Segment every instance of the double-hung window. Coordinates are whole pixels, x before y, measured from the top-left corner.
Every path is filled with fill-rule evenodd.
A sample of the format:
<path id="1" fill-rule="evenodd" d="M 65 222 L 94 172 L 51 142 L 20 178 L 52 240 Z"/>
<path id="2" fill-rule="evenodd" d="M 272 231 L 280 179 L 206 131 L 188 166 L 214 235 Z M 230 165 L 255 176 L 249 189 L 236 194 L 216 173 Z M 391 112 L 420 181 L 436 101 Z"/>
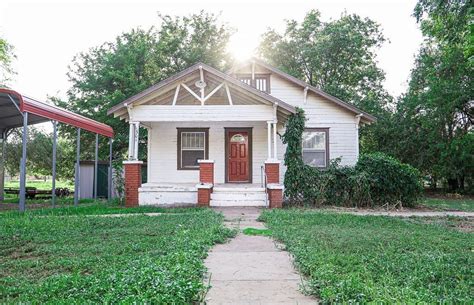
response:
<path id="1" fill-rule="evenodd" d="M 315 167 L 320 168 L 325 168 L 328 166 L 329 158 L 329 128 L 312 128 L 306 129 L 303 133 L 302 149 L 303 151 L 303 160 L 305 164 Z"/>
<path id="2" fill-rule="evenodd" d="M 204 159 L 208 159 L 208 129 L 184 128 L 178 128 L 178 170 L 195 170 L 199 169 L 199 165 L 198 160 Z"/>

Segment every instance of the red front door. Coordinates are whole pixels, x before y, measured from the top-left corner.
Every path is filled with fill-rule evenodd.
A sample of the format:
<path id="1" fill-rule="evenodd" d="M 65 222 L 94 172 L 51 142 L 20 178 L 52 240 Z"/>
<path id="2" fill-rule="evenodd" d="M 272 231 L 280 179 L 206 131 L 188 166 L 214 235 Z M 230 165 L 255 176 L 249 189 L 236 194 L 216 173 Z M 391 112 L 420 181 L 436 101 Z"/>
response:
<path id="1" fill-rule="evenodd" d="M 231 182 L 250 182 L 249 155 L 249 136 L 248 131 L 229 131 L 227 135 L 228 137 L 228 181 Z"/>

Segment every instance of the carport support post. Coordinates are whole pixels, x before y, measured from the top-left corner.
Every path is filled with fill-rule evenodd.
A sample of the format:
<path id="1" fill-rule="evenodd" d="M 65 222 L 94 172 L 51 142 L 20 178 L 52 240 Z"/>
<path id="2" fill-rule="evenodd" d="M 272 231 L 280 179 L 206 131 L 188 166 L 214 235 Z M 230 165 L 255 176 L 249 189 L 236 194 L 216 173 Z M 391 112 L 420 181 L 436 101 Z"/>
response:
<path id="1" fill-rule="evenodd" d="M 99 136 L 100 135 L 96 134 L 95 141 L 95 154 L 94 173 L 94 199 L 97 199 L 97 190 L 98 180 L 97 182 L 98 176 L 98 150 L 99 140 Z"/>
<path id="2" fill-rule="evenodd" d="M 56 162 L 57 142 L 57 121 L 53 121 L 53 142 L 52 163 L 52 192 L 51 196 L 52 200 L 52 207 L 55 207 L 56 195 Z"/>
<path id="3" fill-rule="evenodd" d="M 108 200 L 111 200 L 112 198 L 112 147 L 113 141 L 111 137 L 109 140 L 109 159 L 108 178 Z"/>
<path id="4" fill-rule="evenodd" d="M 5 171 L 5 156 L 6 148 L 7 134 L 8 130 L 6 129 L 2 131 L 2 136 L 1 140 L 2 142 L 1 153 L 2 155 L 0 161 L 0 201 L 4 201 L 4 191 Z"/>
<path id="5" fill-rule="evenodd" d="M 26 193 L 26 163 L 27 143 L 28 121 L 28 112 L 23 112 L 23 123 L 22 146 L 22 155 L 20 167 L 20 178 L 19 211 L 23 212 L 25 211 Z"/>
<path id="6" fill-rule="evenodd" d="M 81 130 L 79 127 L 77 130 L 77 135 L 76 154 L 76 158 L 75 177 L 75 181 L 74 200 L 74 205 L 77 206 L 79 201 L 80 181 L 80 138 Z"/>

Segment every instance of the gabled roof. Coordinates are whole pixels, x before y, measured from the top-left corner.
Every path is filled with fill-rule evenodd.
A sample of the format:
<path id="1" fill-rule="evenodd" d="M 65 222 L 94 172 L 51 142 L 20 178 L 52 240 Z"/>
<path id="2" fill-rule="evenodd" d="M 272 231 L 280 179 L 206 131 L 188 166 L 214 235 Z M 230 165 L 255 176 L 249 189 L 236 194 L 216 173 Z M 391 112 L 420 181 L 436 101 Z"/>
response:
<path id="1" fill-rule="evenodd" d="M 0 88 L 0 129 L 9 129 L 19 127 L 23 125 L 23 112 L 28 112 L 28 123 L 29 125 L 53 120 L 73 126 L 108 137 L 113 137 L 113 130 L 110 126 L 59 107 L 35 100 L 10 89 Z"/>
<path id="2" fill-rule="evenodd" d="M 282 71 L 268 64 L 262 60 L 257 58 L 253 58 L 250 60 L 243 64 L 233 68 L 227 73 L 231 74 L 236 73 L 239 69 L 252 62 L 253 60 L 256 64 L 261 66 L 275 74 L 283 78 L 304 88 L 308 88 L 308 90 L 320 96 L 321 96 L 334 103 L 356 114 L 363 114 L 362 118 L 370 122 L 374 122 L 377 121 L 377 118 L 370 114 L 358 108 L 351 104 L 341 100 L 313 86 Z"/>
<path id="3" fill-rule="evenodd" d="M 190 67 L 162 81 L 135 95 L 128 98 L 124 101 L 110 108 L 107 112 L 108 115 L 112 114 L 127 107 L 128 106 L 150 95 L 160 89 L 164 87 L 181 81 L 191 74 L 202 68 L 202 70 L 214 75 L 230 84 L 245 90 L 250 94 L 276 105 L 291 113 L 295 113 L 295 107 L 284 102 L 270 95 L 242 82 L 235 78 L 203 63 L 199 62 Z"/>

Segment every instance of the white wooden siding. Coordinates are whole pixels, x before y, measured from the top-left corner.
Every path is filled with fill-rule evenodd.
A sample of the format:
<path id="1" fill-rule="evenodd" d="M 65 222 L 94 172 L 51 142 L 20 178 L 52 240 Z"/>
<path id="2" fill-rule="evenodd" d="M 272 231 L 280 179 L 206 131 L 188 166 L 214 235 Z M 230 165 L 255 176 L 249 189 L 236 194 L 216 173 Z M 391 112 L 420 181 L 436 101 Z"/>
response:
<path id="1" fill-rule="evenodd" d="M 267 158 L 267 122 L 204 122 L 194 123 L 190 122 L 176 123 L 160 123 L 156 122 L 151 124 L 152 128 L 149 135 L 151 138 L 148 157 L 149 165 L 148 181 L 152 183 L 198 183 L 199 179 L 199 170 L 177 170 L 177 128 L 209 128 L 209 159 L 215 160 L 215 183 L 225 183 L 225 127 L 251 127 L 253 140 L 252 144 L 253 164 L 252 175 L 253 183 L 260 183 L 261 179 L 261 166 Z M 240 118 L 240 114 L 236 114 L 236 119 Z"/>

